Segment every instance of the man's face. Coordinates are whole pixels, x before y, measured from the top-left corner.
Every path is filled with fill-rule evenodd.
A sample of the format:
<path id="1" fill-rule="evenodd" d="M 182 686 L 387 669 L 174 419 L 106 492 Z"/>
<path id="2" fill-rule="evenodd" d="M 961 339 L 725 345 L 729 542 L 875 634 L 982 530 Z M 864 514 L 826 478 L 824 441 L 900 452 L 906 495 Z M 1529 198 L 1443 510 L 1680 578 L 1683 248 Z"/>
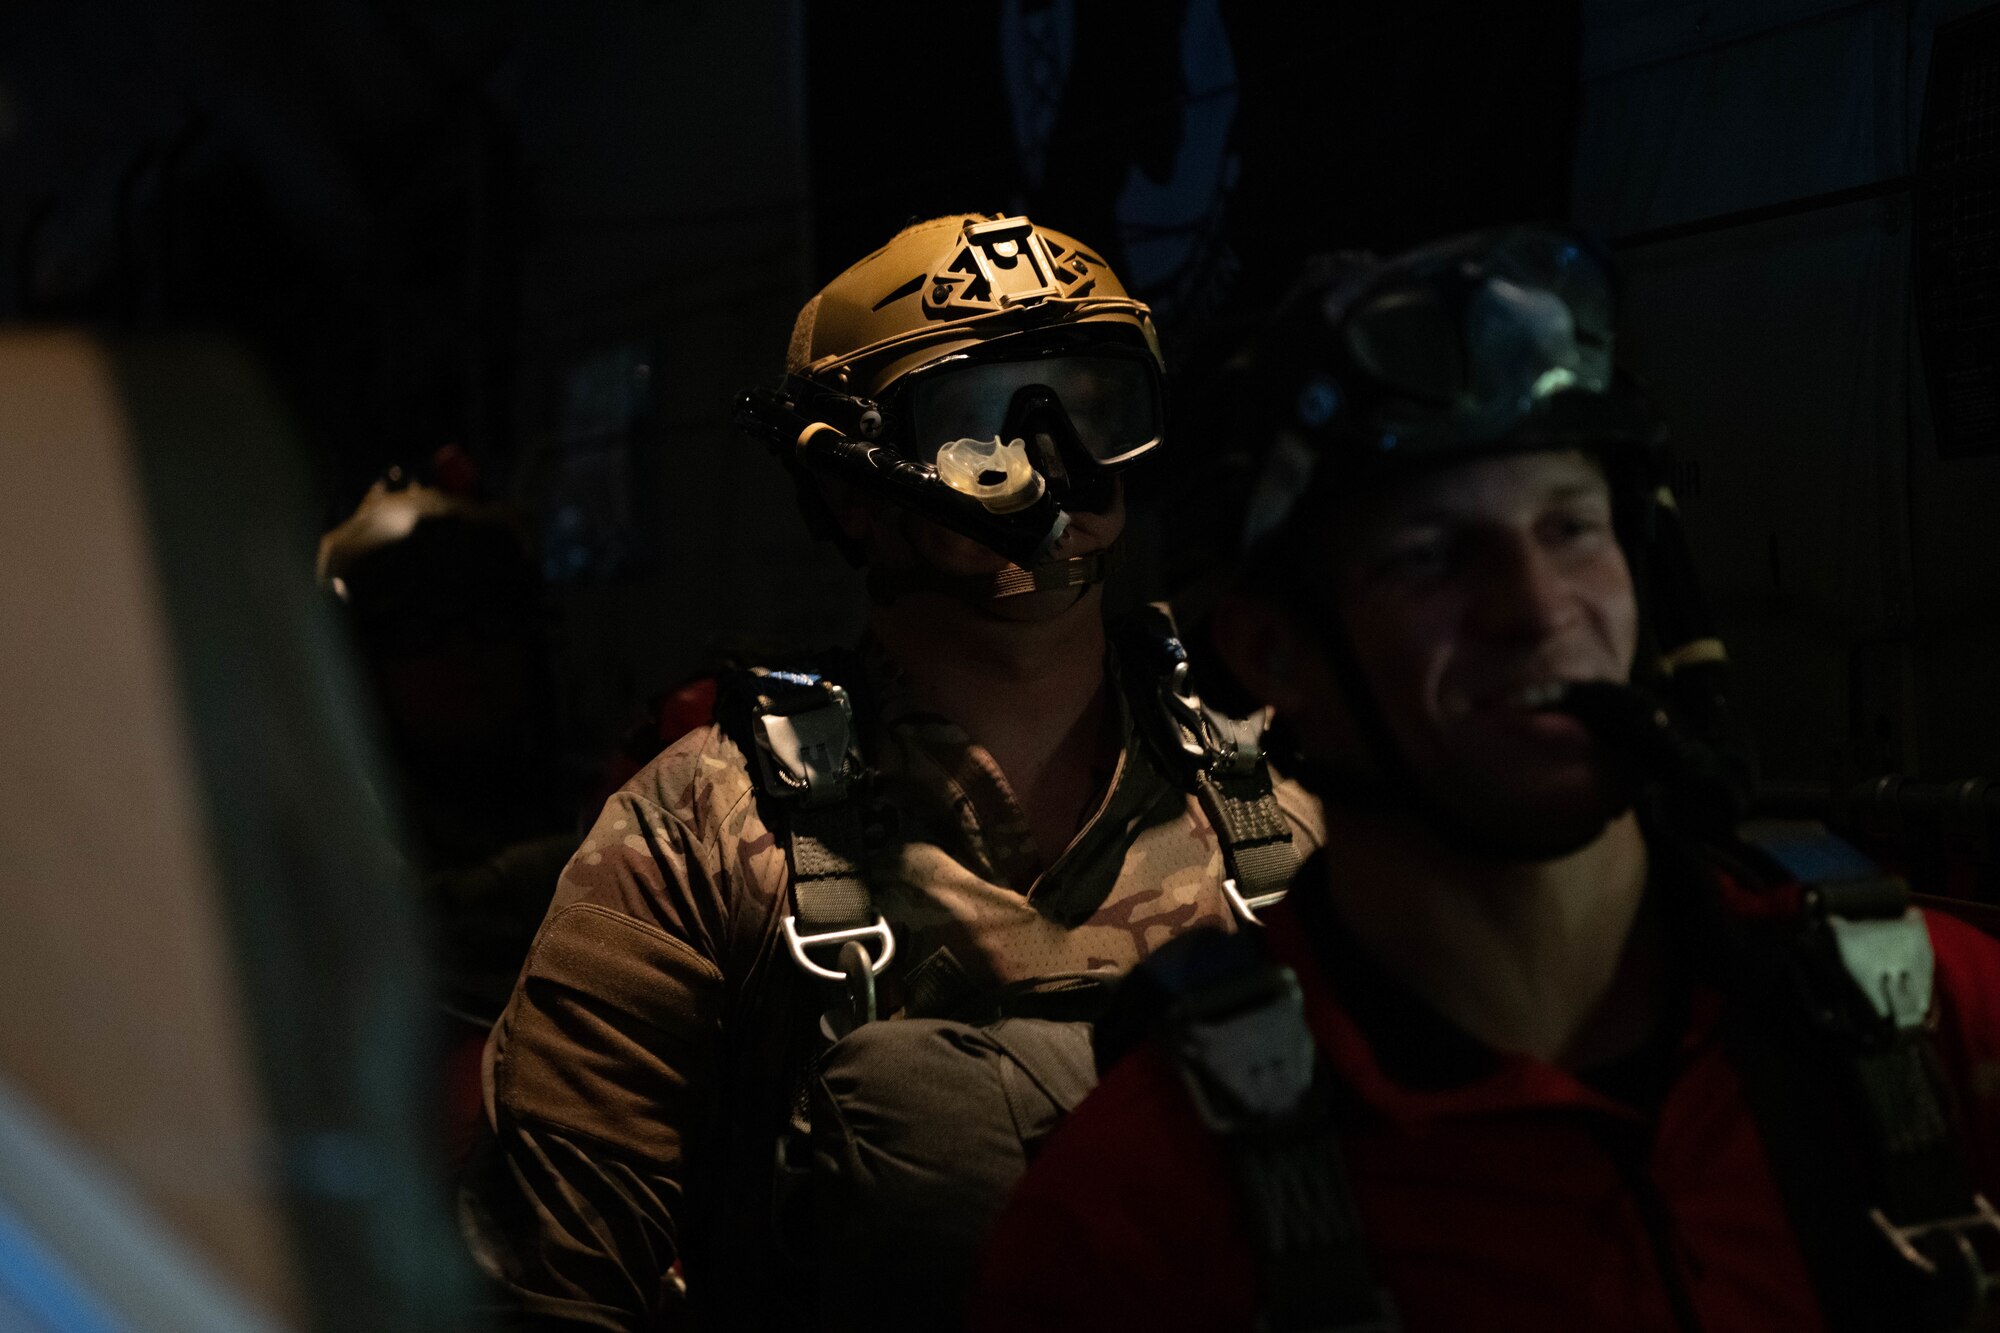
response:
<path id="1" fill-rule="evenodd" d="M 1614 533 L 1609 489 L 1596 465 L 1578 453 L 1533 453 L 1469 463 L 1414 476 L 1359 498 L 1337 518 L 1330 556 L 1332 601 L 1392 738 L 1428 795 L 1477 836 L 1542 857 L 1588 842 L 1626 804 L 1612 771 L 1580 721 L 1542 707 L 1562 682 L 1629 679 L 1636 647 L 1637 608 L 1629 570 Z M 1299 722 L 1319 758 L 1357 776 L 1373 769 L 1339 689 L 1322 689 Z"/>

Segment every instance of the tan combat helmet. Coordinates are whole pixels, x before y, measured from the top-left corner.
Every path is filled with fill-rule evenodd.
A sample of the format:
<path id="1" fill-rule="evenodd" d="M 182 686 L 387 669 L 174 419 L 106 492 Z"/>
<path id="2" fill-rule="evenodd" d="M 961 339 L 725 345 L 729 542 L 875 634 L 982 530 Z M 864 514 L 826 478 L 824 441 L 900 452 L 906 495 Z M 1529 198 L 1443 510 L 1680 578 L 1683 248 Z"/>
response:
<path id="1" fill-rule="evenodd" d="M 749 390 L 739 400 L 738 421 L 770 444 L 794 474 L 825 473 L 985 544 L 1016 562 L 1004 576 L 955 590 L 984 598 L 1098 583 L 1107 567 L 1108 553 L 1050 559 L 1073 512 L 1103 512 L 1117 501 L 1116 474 L 1162 445 L 1165 414 L 1161 356 L 1147 306 L 1131 297 L 1104 261 L 1072 238 L 1020 217 L 967 214 L 916 223 L 841 274 L 807 304 L 794 327 L 782 390 Z M 800 486 L 808 524 L 856 559 L 813 485 Z"/>
<path id="2" fill-rule="evenodd" d="M 1132 298 L 1104 260 L 1075 239 L 1021 217 L 965 214 L 931 219 L 908 226 L 878 250 L 846 269 L 804 307 L 795 325 L 787 357 L 787 373 L 873 397 L 908 372 L 1015 332 L 1053 326 L 1112 326 L 1160 359 L 1148 306 Z"/>
<path id="3" fill-rule="evenodd" d="M 1020 217 L 959 214 L 910 225 L 807 302 L 794 327 L 782 389 L 752 388 L 738 398 L 737 423 L 763 439 L 798 479 L 806 523 L 859 559 L 806 474 L 826 474 L 997 550 L 1013 562 L 1002 576 L 975 581 L 920 577 L 926 585 L 981 598 L 1095 584 L 1108 568 L 1108 551 L 1051 559 L 1073 512 L 1106 512 L 1119 496 L 1116 474 L 1163 444 L 1166 406 L 1159 346 L 1146 305 L 1131 297 L 1108 264 L 1073 239 Z M 872 569 L 869 586 L 886 595 L 886 586 Z"/>

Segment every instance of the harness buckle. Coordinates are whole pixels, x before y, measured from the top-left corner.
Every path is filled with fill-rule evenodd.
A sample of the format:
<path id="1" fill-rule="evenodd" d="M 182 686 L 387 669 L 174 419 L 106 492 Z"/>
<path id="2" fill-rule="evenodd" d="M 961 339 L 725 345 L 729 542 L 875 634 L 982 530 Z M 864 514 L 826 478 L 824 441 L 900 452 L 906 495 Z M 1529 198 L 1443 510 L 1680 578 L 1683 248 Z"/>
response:
<path id="1" fill-rule="evenodd" d="M 1206 706 L 1192 687 L 1186 651 L 1175 641 L 1171 670 L 1161 686 L 1162 704 L 1182 751 L 1206 770 L 1243 775 L 1254 770 L 1263 757 L 1264 718 L 1260 713 L 1246 719 L 1235 719 Z"/>
<path id="2" fill-rule="evenodd" d="M 1161 682 L 1160 692 L 1163 709 L 1172 726 L 1180 749 L 1190 758 L 1206 766 L 1212 758 L 1203 707 L 1189 680 L 1190 667 L 1183 647 L 1175 640 L 1170 642 L 1171 667 L 1166 679 Z"/>
<path id="3" fill-rule="evenodd" d="M 1244 718 L 1235 718 L 1204 705 L 1202 711 L 1212 749 L 1212 761 L 1220 771 L 1241 775 L 1251 773 L 1265 758 L 1264 740 L 1268 723 L 1268 710 L 1259 710 Z"/>
<path id="4" fill-rule="evenodd" d="M 1246 923 L 1260 926 L 1264 924 L 1256 913 L 1266 908 L 1274 906 L 1283 901 L 1287 895 L 1287 889 L 1283 888 L 1248 898 L 1243 895 L 1234 877 L 1226 877 L 1221 884 L 1222 892 L 1231 908 Z"/>
<path id="5" fill-rule="evenodd" d="M 1302 989 L 1291 969 L 1270 966 L 1188 998 L 1170 1021 L 1171 1040 L 1188 1090 L 1201 1120 L 1213 1131 L 1227 1135 L 1265 1128 L 1298 1112 L 1314 1088 L 1318 1049 L 1305 1019 Z"/>
<path id="6" fill-rule="evenodd" d="M 847 984 L 851 978 L 849 971 L 825 967 L 813 961 L 807 951 L 813 948 L 844 945 L 853 941 L 862 953 L 870 976 L 880 975 L 894 958 L 895 938 L 886 920 L 878 913 L 873 923 L 867 926 L 803 935 L 799 932 L 796 915 L 788 914 L 782 922 L 782 932 L 792 957 L 802 969 L 826 981 Z M 872 939 L 879 941 L 880 953 L 870 954 L 860 942 Z"/>
<path id="7" fill-rule="evenodd" d="M 806 809 L 830 805 L 848 798 L 854 775 L 854 766 L 850 761 L 853 718 L 851 699 L 841 686 L 814 677 L 804 682 L 816 690 L 819 702 L 792 712 L 781 712 L 778 700 L 760 700 L 750 716 L 764 788 L 773 795 L 798 800 Z"/>
<path id="8" fill-rule="evenodd" d="M 876 1021 L 878 1014 L 875 975 L 876 970 L 868 951 L 858 940 L 850 939 L 841 945 L 838 961 L 845 977 L 848 1008 L 847 1019 L 852 1028 Z"/>
<path id="9" fill-rule="evenodd" d="M 1829 915 L 1825 918 L 1843 965 L 1880 1018 L 1898 1030 L 1921 1028 L 1932 1008 L 1935 962 L 1930 938 L 1919 909 L 1910 906 L 1891 919 Z"/>
<path id="10" fill-rule="evenodd" d="M 1987 1267 L 1974 1243 L 1978 1237 L 2000 1238 L 2000 1214 L 1983 1194 L 1975 1193 L 1972 1199 L 1973 1211 L 1961 1216 L 1903 1225 L 1891 1222 L 1880 1208 L 1871 1209 L 1869 1216 L 1903 1260 L 1929 1278 L 1941 1276 L 1940 1258 L 1970 1279 L 1976 1308 L 1985 1308 L 2000 1285 L 2000 1272 Z"/>

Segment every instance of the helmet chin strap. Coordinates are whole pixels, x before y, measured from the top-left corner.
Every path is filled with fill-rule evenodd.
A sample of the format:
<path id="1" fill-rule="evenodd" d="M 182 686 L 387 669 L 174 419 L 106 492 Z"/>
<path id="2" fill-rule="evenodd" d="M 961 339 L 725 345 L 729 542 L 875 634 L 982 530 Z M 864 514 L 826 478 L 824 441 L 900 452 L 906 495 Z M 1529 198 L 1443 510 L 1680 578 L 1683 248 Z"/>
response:
<path id="1" fill-rule="evenodd" d="M 1025 567 L 1011 563 L 989 574 L 953 575 L 928 565 L 906 570 L 869 569 L 866 583 L 871 600 L 886 604 L 912 592 L 929 592 L 971 602 L 991 602 L 1037 592 L 1075 589 L 1080 591 L 1103 582 L 1115 565 L 1114 547 Z"/>

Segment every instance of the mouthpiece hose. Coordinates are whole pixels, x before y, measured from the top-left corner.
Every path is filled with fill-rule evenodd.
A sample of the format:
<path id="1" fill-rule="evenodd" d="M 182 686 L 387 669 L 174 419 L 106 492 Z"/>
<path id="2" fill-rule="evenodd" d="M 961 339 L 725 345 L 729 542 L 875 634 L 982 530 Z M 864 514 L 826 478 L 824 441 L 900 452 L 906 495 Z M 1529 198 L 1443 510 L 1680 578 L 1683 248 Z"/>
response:
<path id="1" fill-rule="evenodd" d="M 790 400 L 770 389 L 752 389 L 738 398 L 736 422 L 803 466 L 841 479 L 993 549 L 1018 565 L 1033 566 L 1047 559 L 1069 523 L 1068 515 L 1047 489 L 1031 503 L 1001 514 L 946 484 L 933 466 L 915 461 L 883 445 L 847 436 L 829 423 L 812 421 L 799 414 Z"/>

